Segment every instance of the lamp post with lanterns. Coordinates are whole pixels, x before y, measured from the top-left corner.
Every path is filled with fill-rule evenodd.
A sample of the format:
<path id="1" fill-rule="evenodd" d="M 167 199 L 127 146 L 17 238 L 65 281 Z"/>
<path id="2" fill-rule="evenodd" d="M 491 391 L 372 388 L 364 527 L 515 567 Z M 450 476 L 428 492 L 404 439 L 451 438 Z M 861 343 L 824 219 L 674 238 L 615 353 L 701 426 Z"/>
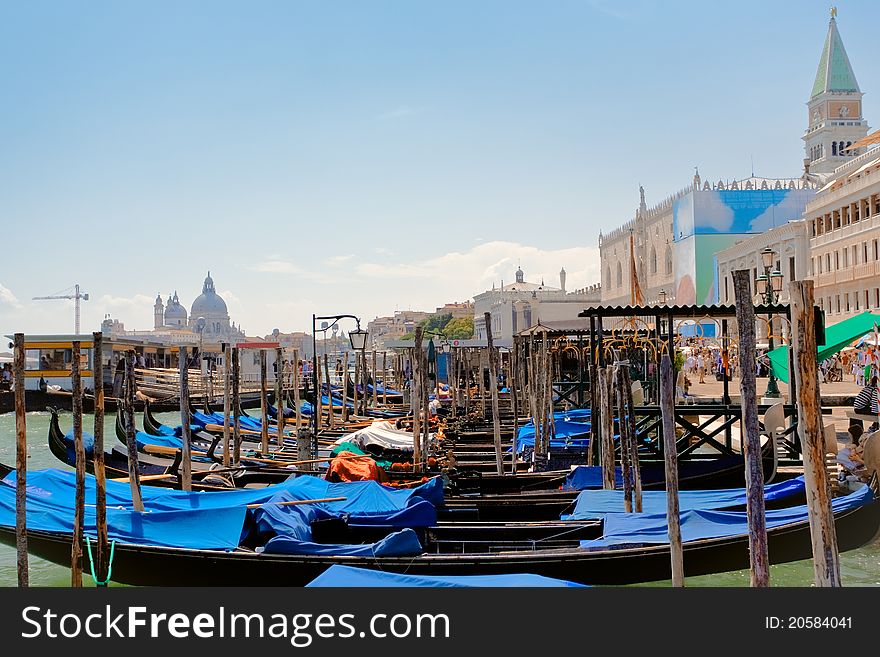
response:
<path id="1" fill-rule="evenodd" d="M 761 251 L 762 265 L 765 272 L 756 278 L 756 291 L 763 302 L 768 305 L 776 304 L 782 289 L 783 277 L 782 271 L 773 268 L 776 252 L 768 246 Z M 765 397 L 770 398 L 780 398 L 780 393 L 776 378 L 773 373 L 772 363 L 768 373 L 768 382 Z M 772 312 L 769 316 L 768 343 L 768 353 L 774 349 L 773 324 L 773 315 Z"/>
<path id="2" fill-rule="evenodd" d="M 317 412 L 319 396 L 321 392 L 318 388 L 317 374 L 318 370 L 318 360 L 316 344 L 316 320 L 334 320 L 330 325 L 323 324 L 321 329 L 324 333 L 325 347 L 326 349 L 326 331 L 335 327 L 339 320 L 345 318 L 350 318 L 356 321 L 357 328 L 349 333 L 349 338 L 352 349 L 357 352 L 363 352 L 366 347 L 368 332 L 361 329 L 360 320 L 356 315 L 344 314 L 320 317 L 313 314 L 312 327 L 313 356 L 312 363 L 312 380 L 315 397 L 315 403 L 312 410 L 313 440 L 313 453 L 317 456 L 317 449 L 318 417 Z M 332 389 L 328 380 L 328 396 L 332 394 Z"/>

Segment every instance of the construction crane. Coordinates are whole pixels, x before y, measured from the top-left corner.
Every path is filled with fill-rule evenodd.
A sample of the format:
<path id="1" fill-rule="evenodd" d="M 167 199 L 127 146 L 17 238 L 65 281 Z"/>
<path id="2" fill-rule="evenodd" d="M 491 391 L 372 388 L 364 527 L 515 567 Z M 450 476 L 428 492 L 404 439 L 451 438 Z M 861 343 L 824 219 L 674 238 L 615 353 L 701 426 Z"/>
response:
<path id="1" fill-rule="evenodd" d="M 31 298 L 34 300 L 50 300 L 61 299 L 66 300 L 73 299 L 75 303 L 75 334 L 80 335 L 80 300 L 85 301 L 89 300 L 89 293 L 81 293 L 79 284 L 73 285 L 74 293 L 72 294 L 62 294 L 46 296 L 39 296 Z"/>

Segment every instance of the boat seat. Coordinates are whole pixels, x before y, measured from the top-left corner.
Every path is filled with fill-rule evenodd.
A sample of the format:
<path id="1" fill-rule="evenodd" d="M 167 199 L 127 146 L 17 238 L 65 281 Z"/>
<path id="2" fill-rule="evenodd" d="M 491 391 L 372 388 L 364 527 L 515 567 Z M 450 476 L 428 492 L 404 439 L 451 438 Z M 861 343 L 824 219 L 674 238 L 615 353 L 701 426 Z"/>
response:
<path id="1" fill-rule="evenodd" d="M 768 440 L 772 442 L 773 465 L 773 474 L 767 479 L 767 483 L 771 483 L 776 475 L 780 458 L 781 444 L 785 430 L 785 419 L 784 406 L 783 402 L 777 402 L 768 409 L 764 414 L 762 436 L 766 436 Z"/>

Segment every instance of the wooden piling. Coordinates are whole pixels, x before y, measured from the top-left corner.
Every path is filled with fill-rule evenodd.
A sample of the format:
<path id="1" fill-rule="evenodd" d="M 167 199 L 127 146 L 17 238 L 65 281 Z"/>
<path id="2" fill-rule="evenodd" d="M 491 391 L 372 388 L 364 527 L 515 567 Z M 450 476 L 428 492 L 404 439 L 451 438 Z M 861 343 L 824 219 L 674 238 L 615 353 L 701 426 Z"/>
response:
<path id="1" fill-rule="evenodd" d="M 382 371 L 383 401 L 383 407 L 387 407 L 387 397 L 388 381 L 386 359 L 387 355 L 387 351 L 383 350 L 382 359 Z"/>
<path id="2" fill-rule="evenodd" d="M 25 339 L 23 333 L 15 333 L 14 338 L 14 362 L 13 367 L 16 437 L 16 539 L 18 587 L 29 587 L 29 571 L 27 545 L 26 499 L 27 481 L 27 443 L 26 420 L 25 369 Z"/>
<path id="3" fill-rule="evenodd" d="M 374 348 L 372 351 L 372 389 L 372 407 L 376 408 L 378 404 L 377 378 L 377 353 Z"/>
<path id="4" fill-rule="evenodd" d="M 330 375 L 328 354 L 325 353 L 323 360 L 324 372 L 327 383 L 328 393 L 328 425 L 330 429 L 335 429 L 335 409 L 333 397 L 332 385 Z"/>
<path id="5" fill-rule="evenodd" d="M 192 491 L 191 433 L 191 422 L 189 408 L 188 353 L 187 347 L 180 346 L 180 355 L 179 371 L 180 379 L 180 407 L 182 451 L 181 464 L 181 489 L 185 491 Z"/>
<path id="6" fill-rule="evenodd" d="M 424 471 L 427 465 L 430 431 L 429 391 L 428 380 L 428 367 L 427 350 L 423 350 L 420 354 L 421 360 L 420 374 L 421 378 L 420 391 L 421 389 L 421 408 L 423 419 L 422 427 L 421 446 L 420 450 L 421 456 L 420 470 Z"/>
<path id="7" fill-rule="evenodd" d="M 230 369 L 231 352 L 227 343 L 222 344 L 224 383 L 224 412 L 223 435 L 223 467 L 227 469 L 230 465 L 231 454 L 230 447 L 230 414 L 231 410 Z"/>
<path id="8" fill-rule="evenodd" d="M 106 586 L 108 570 L 109 544 L 108 529 L 106 511 L 106 475 L 104 455 L 104 396 L 103 373 L 103 339 L 102 332 L 93 332 L 93 370 L 94 392 L 94 469 L 96 496 L 95 504 L 96 508 L 96 525 L 97 539 L 95 565 L 96 585 L 101 586 Z"/>
<path id="9" fill-rule="evenodd" d="M 275 396 L 277 435 L 277 445 L 280 450 L 284 447 L 285 413 L 285 401 L 283 397 L 283 349 L 277 346 L 275 354 L 276 371 L 275 382 Z"/>
<path id="10" fill-rule="evenodd" d="M 142 500 L 138 464 L 134 410 L 136 354 L 134 350 L 127 350 L 125 358 L 125 390 L 123 400 L 123 413 L 125 420 L 125 426 L 128 461 L 129 481 L 132 499 L 132 504 L 135 511 L 144 512 L 144 506 Z"/>
<path id="11" fill-rule="evenodd" d="M 348 397 L 348 353 L 347 351 L 343 353 L 343 364 L 342 391 L 343 406 L 342 407 L 342 420 L 343 424 L 347 423 L 349 418 Z"/>
<path id="12" fill-rule="evenodd" d="M 518 418 L 519 409 L 518 398 L 518 391 L 519 383 L 518 376 L 519 356 L 518 352 L 520 341 L 519 337 L 513 336 L 513 347 L 510 353 L 511 358 L 510 363 L 510 383 L 509 387 L 511 403 L 511 408 L 513 416 L 513 423 L 511 459 L 511 474 L 515 474 L 517 466 L 517 456 Z"/>
<path id="13" fill-rule="evenodd" d="M 635 412 L 629 367 L 628 362 L 621 368 L 622 372 L 625 409 L 622 418 L 625 414 L 627 429 L 627 436 L 629 444 L 629 458 L 632 470 L 634 505 L 634 512 L 641 513 L 643 509 L 643 491 L 640 467 L 638 438 L 635 417 Z"/>
<path id="14" fill-rule="evenodd" d="M 241 409 L 240 402 L 240 353 L 238 347 L 232 347 L 232 404 L 234 416 L 233 423 L 233 464 L 237 466 L 240 462 L 241 452 L 241 419 L 239 414 Z"/>
<path id="15" fill-rule="evenodd" d="M 420 374 L 421 364 L 421 356 L 423 336 L 423 328 L 418 325 L 415 329 L 414 340 L 413 356 L 411 360 L 412 366 L 412 381 L 413 387 L 412 396 L 413 418 L 413 425 L 414 467 L 418 467 L 422 460 L 421 445 L 421 378 Z"/>
<path id="16" fill-rule="evenodd" d="M 798 416 L 798 432 L 803 452 L 804 469 L 814 568 L 814 582 L 817 587 L 841 587 L 840 567 L 836 533 L 831 502 L 830 483 L 824 463 L 825 449 L 824 434 L 821 417 L 821 403 L 817 376 L 818 368 L 813 281 L 793 281 L 789 284 L 791 309 L 792 337 L 791 351 L 795 356 L 794 381 L 796 388 Z"/>
<path id="17" fill-rule="evenodd" d="M 353 411 L 354 415 L 359 415 L 359 405 L 358 407 L 359 399 L 358 388 L 361 369 L 360 353 L 355 349 L 355 367 L 353 385 Z"/>
<path id="18" fill-rule="evenodd" d="M 504 475 L 503 458 L 503 450 L 501 440 L 499 403 L 497 382 L 498 378 L 498 361 L 497 352 L 493 343 L 491 312 L 484 312 L 484 319 L 486 328 L 489 370 L 489 377 L 491 400 L 491 407 L 496 466 L 497 475 Z"/>
<path id="19" fill-rule="evenodd" d="M 598 371 L 599 375 L 600 403 L 601 409 L 600 413 L 601 429 L 601 452 L 600 456 L 602 469 L 603 489 L 615 489 L 615 460 L 613 430 L 614 426 L 611 385 L 612 380 L 610 367 L 601 367 Z"/>
<path id="20" fill-rule="evenodd" d="M 750 575 L 751 587 L 769 587 L 769 561 L 765 511 L 763 467 L 758 420 L 756 381 L 755 315 L 751 286 L 751 272 L 747 270 L 733 271 L 737 323 L 739 332 L 740 384 L 742 416 L 741 433 L 746 465 L 747 512 L 749 533 Z"/>
<path id="21" fill-rule="evenodd" d="M 625 417 L 627 411 L 625 397 L 623 371 L 626 365 L 619 363 L 613 367 L 612 377 L 616 394 L 619 431 L 620 457 L 624 497 L 624 511 L 630 514 L 633 510 L 633 487 L 630 457 L 630 442 L 628 432 L 628 426 Z"/>
<path id="22" fill-rule="evenodd" d="M 669 353 L 664 353 L 661 358 L 660 369 L 660 405 L 661 409 L 667 507 L 667 520 L 670 548 L 672 583 L 674 587 L 684 587 L 683 551 L 680 524 L 677 444 L 675 430 L 674 404 L 675 394 L 675 384 L 672 363 Z"/>
<path id="23" fill-rule="evenodd" d="M 82 587 L 82 550 L 85 504 L 85 477 L 86 471 L 85 464 L 86 456 L 83 441 L 83 417 L 81 367 L 81 344 L 80 340 L 73 340 L 72 344 L 71 375 L 73 427 L 75 462 L 75 500 L 71 550 L 71 587 Z"/>
<path id="24" fill-rule="evenodd" d="M 261 451 L 263 455 L 269 454 L 269 436 L 268 431 L 269 427 L 268 408 L 268 401 L 267 396 L 268 392 L 267 381 L 267 357 L 265 349 L 260 349 L 260 385 L 261 431 Z"/>

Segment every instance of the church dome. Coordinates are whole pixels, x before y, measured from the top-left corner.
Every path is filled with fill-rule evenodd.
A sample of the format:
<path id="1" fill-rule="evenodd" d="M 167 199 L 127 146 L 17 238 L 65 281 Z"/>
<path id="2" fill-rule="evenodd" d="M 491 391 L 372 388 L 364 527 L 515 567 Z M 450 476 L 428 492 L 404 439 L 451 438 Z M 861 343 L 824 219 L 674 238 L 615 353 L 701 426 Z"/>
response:
<path id="1" fill-rule="evenodd" d="M 187 317 L 187 313 L 185 308 L 180 303 L 177 293 L 175 291 L 173 298 L 169 296 L 164 315 L 166 324 L 171 324 L 171 320 L 182 320 L 186 323 Z"/>
<path id="2" fill-rule="evenodd" d="M 227 306 L 224 300 L 216 293 L 213 281 L 208 271 L 208 275 L 205 280 L 202 293 L 193 301 L 190 317 L 193 318 L 203 317 L 208 318 L 224 318 L 228 316 Z"/>

